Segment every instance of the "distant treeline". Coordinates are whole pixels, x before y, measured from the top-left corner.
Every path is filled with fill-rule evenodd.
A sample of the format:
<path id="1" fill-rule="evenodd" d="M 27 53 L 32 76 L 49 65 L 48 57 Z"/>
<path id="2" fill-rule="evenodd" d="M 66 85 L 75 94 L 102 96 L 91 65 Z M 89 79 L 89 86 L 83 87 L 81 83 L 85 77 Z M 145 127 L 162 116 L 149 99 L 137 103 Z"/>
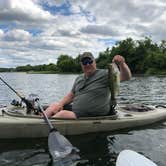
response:
<path id="1" fill-rule="evenodd" d="M 97 60 L 96 58 L 97 66 L 99 68 L 106 68 L 108 63 L 110 63 L 113 57 L 118 54 L 122 55 L 125 59 L 131 70 L 133 74 L 166 74 L 166 40 L 162 40 L 159 44 L 154 43 L 150 38 L 146 37 L 142 40 L 136 40 L 136 41 L 131 38 L 127 38 L 127 39 L 116 43 L 116 45 L 111 48 L 112 49 L 108 48 L 104 51 L 99 53 Z M 37 72 L 42 72 L 47 71 L 51 73 L 80 73 L 81 69 L 79 59 L 79 55 L 75 58 L 70 57 L 72 56 L 64 55 L 60 55 L 57 60 L 57 64 L 51 64 L 53 63 L 46 65 L 46 64 L 34 66 L 32 66 L 29 64 L 25 66 L 19 66 L 15 68 L 11 68 L 7 69 L 3 68 L 0 68 L 0 72 L 9 71 L 24 72 L 28 72 L 32 71 Z"/>

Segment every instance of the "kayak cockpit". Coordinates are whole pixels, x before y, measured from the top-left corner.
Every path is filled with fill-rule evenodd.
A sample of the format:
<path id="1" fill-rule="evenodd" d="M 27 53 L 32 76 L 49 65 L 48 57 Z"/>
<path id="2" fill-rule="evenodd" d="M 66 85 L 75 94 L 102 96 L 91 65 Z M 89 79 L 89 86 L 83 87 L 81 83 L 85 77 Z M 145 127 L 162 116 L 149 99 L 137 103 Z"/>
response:
<path id="1" fill-rule="evenodd" d="M 40 115 L 38 115 L 33 112 L 32 112 L 29 114 L 27 114 L 26 108 L 17 106 L 8 106 L 10 107 L 5 107 L 0 109 L 0 113 L 1 111 L 0 115 L 10 116 L 15 117 L 28 118 L 32 118 L 40 119 L 44 118 Z M 118 115 L 119 114 L 114 114 L 116 115 L 99 116 L 93 117 L 81 117 L 77 120 L 86 120 L 90 119 L 88 120 L 103 119 L 117 119 Z M 60 120 L 76 120 L 78 119 L 73 119 L 61 118 L 57 118 L 53 117 L 49 119 Z"/>
<path id="2" fill-rule="evenodd" d="M 77 120 L 88 120 L 105 119 L 114 120 L 123 117 L 132 117 L 134 113 L 134 115 L 141 114 L 143 114 L 147 112 L 153 112 L 160 106 L 149 106 L 141 104 L 130 104 L 126 105 L 123 105 L 119 106 L 116 108 L 117 114 L 113 115 L 102 116 L 90 117 L 82 117 Z M 10 116 L 14 117 L 29 118 L 33 118 L 40 119 L 43 117 L 40 115 L 35 114 L 35 112 L 32 112 L 28 114 L 27 113 L 26 107 L 18 106 L 12 106 L 12 105 L 10 106 L 1 108 L 0 111 L 0 115 Z M 50 118 L 50 119 L 59 120 L 72 120 L 70 119 L 54 118 Z M 47 106 L 44 106 L 44 108 L 47 108 Z"/>

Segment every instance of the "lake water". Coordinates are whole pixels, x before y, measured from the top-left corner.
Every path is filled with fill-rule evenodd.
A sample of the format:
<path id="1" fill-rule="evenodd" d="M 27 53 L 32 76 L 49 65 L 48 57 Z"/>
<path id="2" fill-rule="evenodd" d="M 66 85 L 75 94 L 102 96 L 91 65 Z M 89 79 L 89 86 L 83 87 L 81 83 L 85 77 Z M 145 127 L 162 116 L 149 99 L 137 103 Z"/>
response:
<path id="1" fill-rule="evenodd" d="M 166 166 L 166 121 L 144 127 L 132 129 L 133 130 L 126 130 L 115 132 L 108 132 L 67 137 L 73 145 L 80 149 L 81 160 L 87 160 L 87 162 L 80 164 L 84 166 L 114 166 L 115 164 L 116 158 L 120 151 L 127 149 L 131 149 L 143 154 L 154 161 L 160 166 Z M 0 73 L 1 77 L 13 87 L 17 91 L 23 95 L 27 96 L 28 94 L 33 93 L 38 94 L 42 103 L 47 104 L 51 103 L 60 99 L 70 90 L 77 75 L 39 74 L 13 73 Z M 47 138 L 43 139 L 22 139 L 0 140 L 0 166 L 51 166 L 47 146 Z M 166 104 L 166 77 L 158 77 L 134 77 L 129 81 L 121 83 L 120 95 L 118 97 L 118 103 L 140 103 L 156 105 L 157 104 Z M 19 99 L 6 85 L 0 81 L 0 105 L 8 105 L 14 99 Z"/>

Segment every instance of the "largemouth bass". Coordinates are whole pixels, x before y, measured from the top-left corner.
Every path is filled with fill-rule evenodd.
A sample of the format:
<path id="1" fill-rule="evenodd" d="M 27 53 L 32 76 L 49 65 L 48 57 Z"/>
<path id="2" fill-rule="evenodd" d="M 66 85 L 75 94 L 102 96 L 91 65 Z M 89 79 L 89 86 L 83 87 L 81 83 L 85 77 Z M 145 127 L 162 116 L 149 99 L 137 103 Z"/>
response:
<path id="1" fill-rule="evenodd" d="M 112 110 L 114 110 L 114 109 L 116 105 L 116 95 L 118 95 L 120 91 L 120 72 L 116 64 L 114 63 L 110 63 L 112 64 L 108 64 L 108 80 L 109 80 L 108 82 L 111 94 L 111 98 L 110 105 Z"/>

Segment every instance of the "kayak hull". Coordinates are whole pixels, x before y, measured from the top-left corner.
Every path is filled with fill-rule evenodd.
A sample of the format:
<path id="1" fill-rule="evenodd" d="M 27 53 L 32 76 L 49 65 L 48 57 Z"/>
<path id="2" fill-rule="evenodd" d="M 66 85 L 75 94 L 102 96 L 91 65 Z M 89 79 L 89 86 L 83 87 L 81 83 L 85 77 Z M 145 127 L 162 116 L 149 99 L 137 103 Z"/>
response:
<path id="1" fill-rule="evenodd" d="M 71 120 L 50 118 L 52 124 L 56 127 L 61 134 L 66 135 L 78 135 L 82 134 L 98 132 L 113 131 L 130 128 L 134 128 L 139 126 L 143 126 L 155 123 L 166 119 L 166 108 L 161 108 L 163 107 L 158 108 L 154 107 L 154 110 L 145 112 L 139 112 L 129 111 L 123 110 L 120 106 L 117 110 L 117 115 L 115 116 L 94 117 L 90 118 L 81 118 L 77 120 Z M 42 117 L 34 116 L 28 115 L 30 116 L 20 115 L 10 114 L 9 111 L 12 107 L 8 107 L 4 108 L 1 108 L 0 111 L 0 132 L 1 130 L 0 139 L 10 138 L 8 139 L 15 138 L 38 138 L 47 137 L 49 132 L 47 124 L 44 121 Z"/>

